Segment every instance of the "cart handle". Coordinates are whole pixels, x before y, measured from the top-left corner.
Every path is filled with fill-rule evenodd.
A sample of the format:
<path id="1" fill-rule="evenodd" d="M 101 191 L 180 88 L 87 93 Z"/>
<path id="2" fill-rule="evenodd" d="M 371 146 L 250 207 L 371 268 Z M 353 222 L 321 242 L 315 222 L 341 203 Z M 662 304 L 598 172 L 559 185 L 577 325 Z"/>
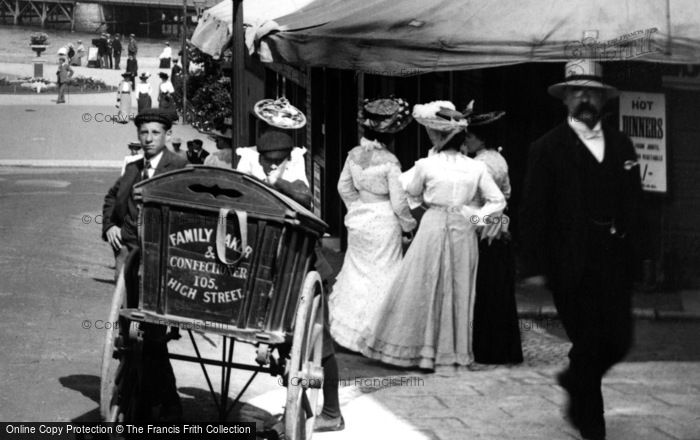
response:
<path id="1" fill-rule="evenodd" d="M 226 244 L 225 244 L 227 220 L 228 214 L 231 210 L 228 208 L 221 208 L 219 211 L 219 217 L 217 227 L 216 244 L 217 256 L 220 262 L 228 266 L 232 266 L 236 265 L 242 260 L 246 253 L 245 251 L 247 247 L 247 212 L 235 209 L 233 210 L 237 218 L 241 239 L 240 256 L 234 261 L 229 261 L 226 257 Z"/>

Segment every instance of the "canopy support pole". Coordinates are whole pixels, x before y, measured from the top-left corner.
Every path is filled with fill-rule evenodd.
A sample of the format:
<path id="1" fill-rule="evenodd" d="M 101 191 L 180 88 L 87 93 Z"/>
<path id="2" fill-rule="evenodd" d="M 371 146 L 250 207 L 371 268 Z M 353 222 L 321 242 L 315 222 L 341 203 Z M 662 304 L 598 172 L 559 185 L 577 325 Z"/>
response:
<path id="1" fill-rule="evenodd" d="M 245 62 L 244 48 L 245 48 L 244 36 L 243 17 L 242 0 L 233 0 L 232 62 L 231 93 L 233 108 L 233 136 L 231 141 L 234 148 L 247 145 L 247 116 L 246 107 Z"/>

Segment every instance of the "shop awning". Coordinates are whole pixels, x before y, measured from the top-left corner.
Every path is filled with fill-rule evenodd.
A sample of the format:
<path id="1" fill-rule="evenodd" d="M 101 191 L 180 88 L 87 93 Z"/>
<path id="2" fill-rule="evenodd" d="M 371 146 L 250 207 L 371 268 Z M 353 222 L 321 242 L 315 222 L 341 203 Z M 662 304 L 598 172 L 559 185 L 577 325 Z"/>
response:
<path id="1" fill-rule="evenodd" d="M 190 41 L 202 51 L 215 57 L 219 57 L 223 49 L 230 41 L 232 34 L 232 25 L 233 21 L 232 14 L 233 9 L 232 0 L 225 0 L 204 11 Z M 290 14 L 311 2 L 313 0 L 243 0 L 243 24 L 250 28 L 256 28 L 266 21 Z M 250 33 L 250 45 L 254 34 Z"/>
<path id="2" fill-rule="evenodd" d="M 401 76 L 430 71 L 463 70 L 537 61 L 565 61 L 573 58 L 592 57 L 605 61 L 622 60 L 640 60 L 679 63 L 700 63 L 700 10 L 694 0 L 632 0 L 610 1 L 570 0 L 317 0 L 307 6 L 264 26 L 264 35 L 258 35 L 256 46 L 263 60 L 290 64 L 349 69 L 394 76 Z"/>

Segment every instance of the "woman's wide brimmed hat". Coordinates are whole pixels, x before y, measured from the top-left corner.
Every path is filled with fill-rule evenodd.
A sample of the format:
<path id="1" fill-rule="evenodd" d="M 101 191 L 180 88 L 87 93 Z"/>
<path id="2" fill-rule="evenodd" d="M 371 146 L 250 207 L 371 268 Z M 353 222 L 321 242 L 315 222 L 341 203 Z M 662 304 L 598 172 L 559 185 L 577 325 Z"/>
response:
<path id="1" fill-rule="evenodd" d="M 472 102 L 464 113 L 456 111 L 454 104 L 449 101 L 434 101 L 429 103 L 415 105 L 413 111 L 413 117 L 417 122 L 425 127 L 435 150 L 439 151 L 457 134 L 465 130 L 468 125 L 467 115 L 471 112 Z"/>
<path id="2" fill-rule="evenodd" d="M 143 80 L 146 80 L 151 77 L 150 73 L 146 72 L 142 72 L 139 76 L 139 78 Z"/>
<path id="3" fill-rule="evenodd" d="M 488 125 L 493 123 L 499 120 L 506 115 L 506 111 L 494 111 L 486 113 L 476 114 L 469 115 L 468 120 L 468 127 L 479 127 Z"/>
<path id="4" fill-rule="evenodd" d="M 366 98 L 358 113 L 358 121 L 359 125 L 380 133 L 396 133 L 404 129 L 413 119 L 410 113 L 410 106 L 408 102 L 400 98 L 389 97 L 372 100 Z"/>
<path id="5" fill-rule="evenodd" d="M 465 129 L 468 125 L 468 121 L 464 114 L 456 111 L 454 104 L 449 101 L 434 101 L 429 103 L 415 105 L 413 111 L 413 118 L 420 124 L 431 130 L 444 133 L 448 133 Z"/>
<path id="6" fill-rule="evenodd" d="M 225 131 L 221 131 L 214 129 L 212 129 L 209 133 L 211 136 L 229 139 L 233 139 L 233 135 L 232 128 L 230 127 L 226 127 Z"/>
<path id="7" fill-rule="evenodd" d="M 167 73 L 161 72 L 160 71 L 159 76 L 162 80 L 166 80 L 170 77 L 169 76 Z"/>
<path id="8" fill-rule="evenodd" d="M 254 107 L 254 112 L 259 119 L 271 126 L 283 129 L 298 129 L 306 126 L 306 118 L 304 114 L 290 103 L 285 97 L 275 99 L 265 99 L 257 102 Z"/>
<path id="9" fill-rule="evenodd" d="M 602 65 L 590 59 L 582 59 L 578 60 L 572 60 L 566 63 L 565 70 L 565 81 L 552 85 L 548 89 L 548 93 L 553 96 L 560 99 L 564 99 L 564 93 L 567 87 L 582 87 L 598 89 L 604 92 L 606 99 L 610 99 L 619 95 L 619 91 L 614 87 L 602 82 Z"/>

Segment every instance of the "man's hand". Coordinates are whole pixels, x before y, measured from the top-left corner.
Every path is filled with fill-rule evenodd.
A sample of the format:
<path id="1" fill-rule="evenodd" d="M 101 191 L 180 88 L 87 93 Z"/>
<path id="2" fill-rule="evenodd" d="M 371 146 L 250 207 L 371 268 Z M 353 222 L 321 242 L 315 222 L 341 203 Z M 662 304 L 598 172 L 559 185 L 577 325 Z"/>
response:
<path id="1" fill-rule="evenodd" d="M 522 285 L 525 287 L 541 287 L 546 286 L 547 282 L 547 280 L 546 276 L 542 275 L 537 275 L 535 276 L 529 277 L 522 280 Z"/>
<path id="2" fill-rule="evenodd" d="M 115 225 L 111 227 L 106 231 L 106 235 L 108 243 L 116 250 L 120 250 L 122 246 L 121 239 L 122 241 L 121 232 L 121 228 Z"/>

